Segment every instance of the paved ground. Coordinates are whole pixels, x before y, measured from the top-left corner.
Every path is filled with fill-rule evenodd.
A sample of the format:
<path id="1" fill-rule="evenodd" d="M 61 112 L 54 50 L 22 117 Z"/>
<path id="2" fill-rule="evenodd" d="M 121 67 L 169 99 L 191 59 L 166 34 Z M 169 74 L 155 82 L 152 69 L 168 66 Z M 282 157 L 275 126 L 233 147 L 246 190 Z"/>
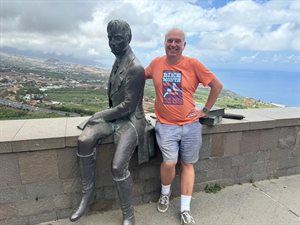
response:
<path id="1" fill-rule="evenodd" d="M 215 194 L 209 194 L 202 192 L 194 194 L 192 202 L 192 211 L 197 225 L 300 225 L 300 175 L 293 175 L 277 179 L 261 181 L 250 184 L 236 185 L 227 187 Z M 135 207 L 136 225 L 179 225 L 180 223 L 178 212 L 180 200 L 178 197 L 171 200 L 170 209 L 164 214 L 157 212 L 155 204 L 151 203 L 137 206 Z M 100 213 L 82 217 L 79 221 L 72 223 L 67 219 L 47 222 L 39 225 L 120 225 L 121 217 L 121 212 L 118 210 L 114 210 L 103 213 Z"/>

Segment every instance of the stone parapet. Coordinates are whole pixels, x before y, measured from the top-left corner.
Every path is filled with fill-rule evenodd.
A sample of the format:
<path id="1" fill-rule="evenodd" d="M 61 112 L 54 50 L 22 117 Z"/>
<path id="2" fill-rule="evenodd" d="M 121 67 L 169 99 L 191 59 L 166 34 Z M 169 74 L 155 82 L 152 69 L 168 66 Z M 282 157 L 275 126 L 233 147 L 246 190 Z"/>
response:
<path id="1" fill-rule="evenodd" d="M 81 196 L 81 187 L 76 154 L 77 146 L 77 138 L 81 131 L 75 127 L 87 117 L 73 117 L 71 118 L 39 119 L 31 120 L 12 120 L 0 121 L 0 225 L 31 225 L 46 221 L 68 217 L 71 212 L 77 205 Z M 200 160 L 195 164 L 196 174 L 195 191 L 201 191 L 208 184 L 229 185 L 300 173 L 300 108 L 289 108 L 256 109 L 238 110 L 225 110 L 229 113 L 245 115 L 245 119 L 239 120 L 223 119 L 221 123 L 213 127 L 203 126 L 203 143 L 200 153 Z M 97 149 L 97 200 L 90 212 L 118 208 L 118 197 L 111 176 L 110 166 L 114 148 L 113 137 L 107 137 Z M 134 155 L 130 165 L 130 169 L 134 180 L 134 191 L 135 203 L 139 204 L 157 200 L 160 188 L 159 173 L 159 166 L 162 159 L 159 151 L 157 150 L 156 156 L 146 163 L 139 165 L 137 154 Z M 179 196 L 179 180 L 180 166 L 177 167 L 177 174 L 173 186 L 174 194 Z M 153 124 L 156 122 L 147 115 Z"/>

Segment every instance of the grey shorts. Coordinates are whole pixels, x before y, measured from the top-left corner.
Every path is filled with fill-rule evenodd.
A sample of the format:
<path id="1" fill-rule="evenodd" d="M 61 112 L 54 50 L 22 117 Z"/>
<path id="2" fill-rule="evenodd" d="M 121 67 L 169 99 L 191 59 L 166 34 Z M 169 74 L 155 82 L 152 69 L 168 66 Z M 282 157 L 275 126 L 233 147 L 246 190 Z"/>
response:
<path id="1" fill-rule="evenodd" d="M 157 121 L 155 126 L 156 136 L 157 142 L 162 153 L 163 161 L 169 161 L 178 162 L 178 157 L 183 161 L 187 163 L 194 163 L 198 161 L 199 157 L 199 153 L 202 143 L 202 125 L 198 122 L 194 122 L 189 124 L 179 125 L 167 124 L 163 124 Z"/>

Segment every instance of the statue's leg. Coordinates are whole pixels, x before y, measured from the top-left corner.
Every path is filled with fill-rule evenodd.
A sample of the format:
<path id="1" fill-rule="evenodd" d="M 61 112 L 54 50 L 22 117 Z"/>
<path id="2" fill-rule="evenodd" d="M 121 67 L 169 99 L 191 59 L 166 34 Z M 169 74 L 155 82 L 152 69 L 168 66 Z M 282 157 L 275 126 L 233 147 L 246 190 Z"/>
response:
<path id="1" fill-rule="evenodd" d="M 133 200 L 133 196 L 132 192 L 133 186 L 133 182 L 131 176 L 129 175 L 126 179 L 122 180 L 115 181 L 118 194 L 123 217 L 122 225 L 134 225 L 135 223 L 134 211 Z"/>
<path id="2" fill-rule="evenodd" d="M 125 125 L 116 131 L 115 136 L 115 140 L 117 145 L 116 149 L 112 163 L 112 170 L 113 178 L 115 182 L 120 202 L 121 210 L 122 210 L 123 218 L 122 225 L 134 225 L 135 223 L 133 201 L 133 182 L 130 173 L 128 169 L 130 160 L 135 149 L 137 145 L 137 134 L 135 128 L 131 125 Z"/>
<path id="3" fill-rule="evenodd" d="M 96 150 L 89 155 L 85 156 L 81 155 L 78 154 L 79 160 L 79 165 L 81 178 L 82 188 L 82 198 L 79 205 L 72 215 L 71 215 L 69 219 L 73 222 L 79 219 L 87 210 L 87 209 L 91 203 L 92 204 L 96 197 L 95 190 L 95 180 L 96 158 Z"/>
<path id="4" fill-rule="evenodd" d="M 78 142 L 78 151 L 77 155 L 79 159 L 79 165 L 81 178 L 82 188 L 82 197 L 79 205 L 72 215 L 68 218 L 73 222 L 77 220 L 86 212 L 89 207 L 94 201 L 96 199 L 95 184 L 96 157 L 96 146 L 99 140 L 100 140 L 104 137 L 109 135 L 113 133 L 113 129 L 111 124 L 107 123 L 105 124 L 99 124 L 91 126 L 87 126 L 79 137 Z"/>

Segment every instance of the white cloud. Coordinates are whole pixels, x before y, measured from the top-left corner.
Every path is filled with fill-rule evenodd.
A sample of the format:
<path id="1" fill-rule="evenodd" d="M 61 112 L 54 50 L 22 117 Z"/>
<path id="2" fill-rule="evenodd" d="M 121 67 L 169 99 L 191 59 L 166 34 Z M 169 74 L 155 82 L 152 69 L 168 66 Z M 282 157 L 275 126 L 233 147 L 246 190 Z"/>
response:
<path id="1" fill-rule="evenodd" d="M 23 49 L 57 53 L 90 59 L 90 60 L 111 62 L 113 58 L 107 43 L 106 25 L 109 20 L 117 18 L 127 20 L 132 29 L 133 37 L 131 45 L 146 65 L 157 54 L 164 54 L 163 45 L 164 34 L 170 27 L 180 27 L 186 32 L 187 40 L 186 54 L 208 61 L 221 62 L 239 59 L 244 62 L 249 62 L 249 55 L 258 52 L 273 52 L 284 57 L 288 57 L 284 52 L 289 51 L 294 56 L 300 49 L 300 20 L 299 16 L 300 0 L 273 0 L 260 3 L 250 0 L 231 1 L 222 7 L 213 7 L 216 1 L 207 1 L 208 8 L 203 8 L 194 0 L 184 0 L 180 1 L 168 0 L 163 1 L 151 0 L 121 0 L 107 1 L 93 0 L 87 1 L 81 0 L 71 1 L 45 0 L 17 1 L 2 0 L 0 12 L 1 40 L 1 46 L 5 46 Z M 262 60 L 261 57 L 253 57 L 253 61 Z M 252 52 L 245 55 L 246 50 Z M 292 56 L 290 61 L 295 60 Z"/>

